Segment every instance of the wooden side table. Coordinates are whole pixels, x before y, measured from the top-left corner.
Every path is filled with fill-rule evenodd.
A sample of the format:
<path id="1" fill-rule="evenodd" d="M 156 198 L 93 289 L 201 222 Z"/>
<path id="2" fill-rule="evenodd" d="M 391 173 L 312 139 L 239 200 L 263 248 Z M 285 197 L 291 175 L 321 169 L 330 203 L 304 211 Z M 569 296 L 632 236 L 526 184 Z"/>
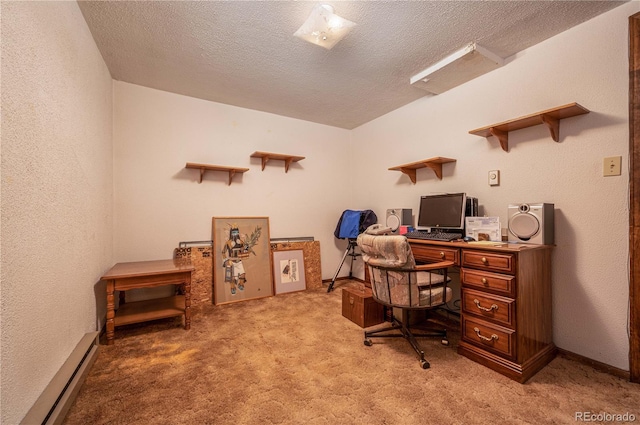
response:
<path id="1" fill-rule="evenodd" d="M 107 344 L 111 346 L 114 342 L 115 327 L 123 325 L 158 319 L 184 315 L 184 330 L 190 329 L 191 277 L 194 268 L 188 260 L 177 259 L 175 260 L 162 260 L 135 262 L 117 263 L 101 278 L 107 282 L 106 290 L 107 300 Z M 126 303 L 123 296 L 119 297 L 121 301 L 117 312 L 115 309 L 114 292 L 140 288 L 146 288 L 166 285 L 179 284 L 182 294 L 163 298 Z"/>

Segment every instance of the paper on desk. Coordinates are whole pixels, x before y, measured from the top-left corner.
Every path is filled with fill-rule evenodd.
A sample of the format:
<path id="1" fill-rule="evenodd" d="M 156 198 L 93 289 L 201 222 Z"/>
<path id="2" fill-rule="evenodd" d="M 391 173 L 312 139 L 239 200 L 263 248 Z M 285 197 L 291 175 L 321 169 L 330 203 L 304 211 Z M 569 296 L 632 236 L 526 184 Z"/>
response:
<path id="1" fill-rule="evenodd" d="M 491 241 L 502 242 L 501 227 L 499 217 L 465 217 L 466 227 L 466 236 L 472 237 L 477 241 Z"/>

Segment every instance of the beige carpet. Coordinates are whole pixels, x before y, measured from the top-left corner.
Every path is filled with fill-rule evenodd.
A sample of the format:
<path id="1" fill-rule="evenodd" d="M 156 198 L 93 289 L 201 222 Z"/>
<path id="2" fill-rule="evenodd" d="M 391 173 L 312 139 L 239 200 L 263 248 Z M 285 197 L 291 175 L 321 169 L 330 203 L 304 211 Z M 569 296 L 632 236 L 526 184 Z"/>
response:
<path id="1" fill-rule="evenodd" d="M 349 284 L 341 280 L 330 295 L 320 289 L 219 306 L 199 305 L 193 311 L 191 330 L 185 331 L 175 319 L 117 328 L 115 346 L 101 345 L 99 356 L 66 419 L 65 424 L 419 424 L 574 424 L 576 412 L 596 414 L 633 414 L 640 423 L 640 385 L 633 384 L 564 358 L 557 358 L 523 386 L 456 353 L 458 333 L 450 333 L 451 346 L 444 346 L 436 339 L 420 339 L 432 368 L 423 370 L 408 342 L 402 339 L 375 339 L 372 348 L 363 345 L 363 329 L 341 316 L 341 289 Z"/>

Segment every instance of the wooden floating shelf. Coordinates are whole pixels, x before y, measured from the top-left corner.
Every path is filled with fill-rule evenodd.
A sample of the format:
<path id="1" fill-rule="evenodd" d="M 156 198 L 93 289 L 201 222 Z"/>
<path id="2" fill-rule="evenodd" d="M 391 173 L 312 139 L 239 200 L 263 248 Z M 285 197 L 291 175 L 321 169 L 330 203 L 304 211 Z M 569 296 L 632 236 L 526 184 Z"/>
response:
<path id="1" fill-rule="evenodd" d="M 292 162 L 297 162 L 306 158 L 302 156 L 298 156 L 282 154 L 263 152 L 256 151 L 249 156 L 257 158 L 261 158 L 262 162 L 262 170 L 264 170 L 266 165 L 268 161 L 272 159 L 279 160 L 283 160 L 285 163 L 285 173 L 288 172 L 289 167 Z"/>
<path id="2" fill-rule="evenodd" d="M 185 168 L 198 169 L 200 170 L 200 176 L 199 183 L 202 183 L 203 177 L 205 171 L 217 171 L 228 172 L 229 177 L 228 181 L 228 185 L 230 185 L 232 181 L 233 176 L 237 173 L 243 173 L 249 170 L 248 168 L 231 167 L 225 166 L 213 165 L 193 163 L 186 163 Z"/>
<path id="3" fill-rule="evenodd" d="M 424 160 L 389 168 L 389 170 L 401 171 L 403 173 L 407 175 L 414 184 L 416 183 L 416 170 L 422 168 L 429 168 L 433 170 L 436 175 L 438 179 L 442 180 L 442 164 L 452 162 L 456 162 L 455 159 L 440 157 L 435 157 L 428 159 Z"/>
<path id="4" fill-rule="evenodd" d="M 574 102 L 569 104 L 546 110 L 533 114 L 492 125 L 469 131 L 470 134 L 486 137 L 493 136 L 498 139 L 503 150 L 508 153 L 508 140 L 509 132 L 518 130 L 542 124 L 545 124 L 548 128 L 552 139 L 557 142 L 559 141 L 559 121 L 566 118 L 589 113 L 589 110 Z"/>

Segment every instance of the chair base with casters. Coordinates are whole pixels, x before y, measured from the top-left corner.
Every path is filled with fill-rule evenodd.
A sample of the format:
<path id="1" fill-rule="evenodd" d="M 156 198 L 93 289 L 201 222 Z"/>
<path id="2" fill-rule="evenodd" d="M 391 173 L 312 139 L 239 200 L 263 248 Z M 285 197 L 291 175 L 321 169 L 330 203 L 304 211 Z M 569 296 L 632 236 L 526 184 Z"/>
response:
<path id="1" fill-rule="evenodd" d="M 428 369 L 431 365 L 425 358 L 425 354 L 415 338 L 422 338 L 426 337 L 431 338 L 440 336 L 442 345 L 448 346 L 449 342 L 447 338 L 447 330 L 432 328 L 422 330 L 429 333 L 415 333 L 410 330 L 410 310 L 402 310 L 402 322 L 392 315 L 392 325 L 383 329 L 378 329 L 370 331 L 364 331 L 364 346 L 373 346 L 371 338 L 388 338 L 401 337 L 406 339 L 410 344 L 419 357 L 420 364 L 423 369 Z"/>
<path id="2" fill-rule="evenodd" d="M 357 242 L 369 271 L 373 300 L 390 308 L 396 308 L 402 310 L 402 321 L 393 316 L 391 327 L 369 331 L 365 330 L 363 343 L 368 346 L 372 345 L 371 338 L 402 337 L 408 341 L 419 357 L 421 367 L 426 370 L 430 365 L 416 339 L 420 337 L 440 337 L 443 345 L 448 345 L 446 329 L 424 329 L 424 333 L 413 333 L 410 329 L 410 312 L 417 310 L 435 310 L 443 307 L 451 300 L 452 291 L 448 284 L 450 280 L 447 274 L 447 268 L 453 266 L 453 261 L 442 261 L 435 263 L 417 265 L 406 236 L 384 234 L 385 229 L 380 229 L 378 225 L 374 225 L 358 236 Z"/>

